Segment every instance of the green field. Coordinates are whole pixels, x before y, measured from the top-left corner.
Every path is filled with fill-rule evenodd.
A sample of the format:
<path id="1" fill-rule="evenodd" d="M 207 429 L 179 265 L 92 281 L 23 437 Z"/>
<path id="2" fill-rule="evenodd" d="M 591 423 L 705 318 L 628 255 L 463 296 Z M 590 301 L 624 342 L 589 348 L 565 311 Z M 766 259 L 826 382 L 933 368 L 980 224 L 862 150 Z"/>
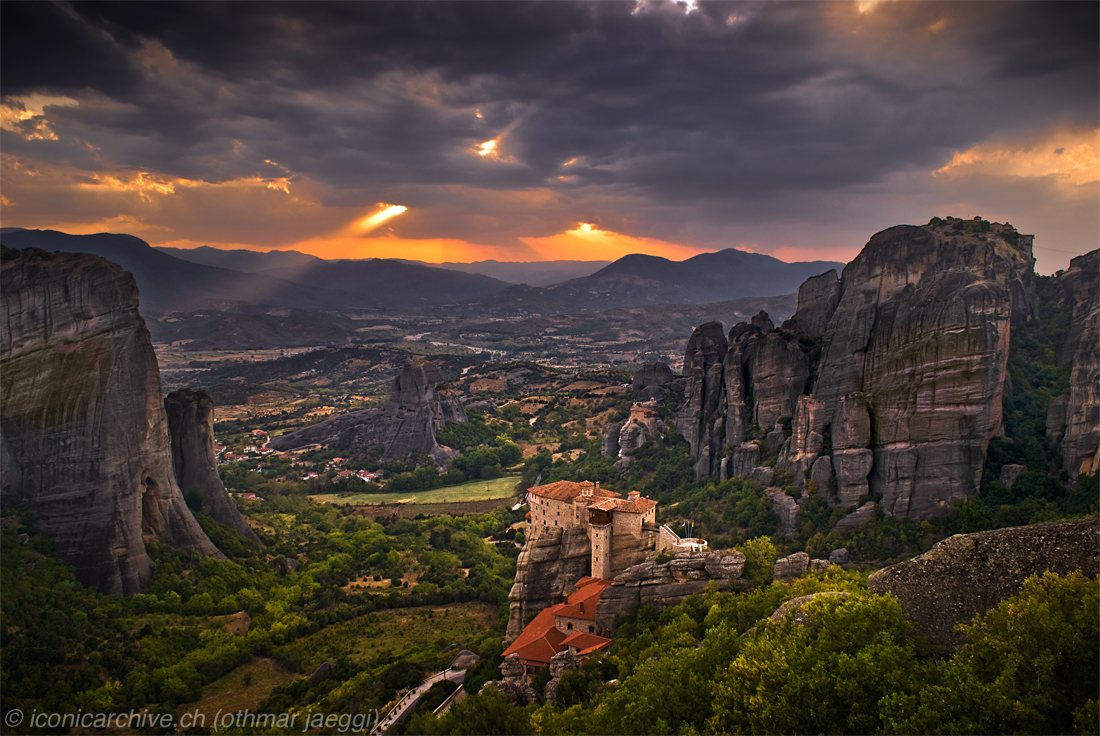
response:
<path id="1" fill-rule="evenodd" d="M 505 498 L 512 495 L 518 480 L 515 476 L 507 476 L 499 479 L 473 481 L 459 485 L 430 490 L 404 493 L 367 493 L 341 497 L 334 494 L 327 494 L 311 496 L 313 500 L 326 503 L 356 505 L 370 505 L 404 503 L 421 505 L 426 504 L 440 504 Z"/>

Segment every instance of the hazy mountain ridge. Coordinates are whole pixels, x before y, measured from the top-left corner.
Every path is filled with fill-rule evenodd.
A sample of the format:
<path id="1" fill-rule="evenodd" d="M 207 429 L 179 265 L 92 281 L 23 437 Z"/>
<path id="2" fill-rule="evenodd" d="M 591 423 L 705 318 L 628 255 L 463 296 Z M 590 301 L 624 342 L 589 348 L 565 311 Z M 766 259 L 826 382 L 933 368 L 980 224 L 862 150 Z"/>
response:
<path id="1" fill-rule="evenodd" d="M 189 262 L 246 272 L 255 273 L 274 268 L 291 268 L 301 266 L 320 259 L 311 255 L 292 250 L 273 250 L 264 252 L 241 249 L 226 250 L 208 246 L 202 246 L 192 249 L 161 246 L 153 246 L 154 250 L 160 251 Z"/>
<path id="2" fill-rule="evenodd" d="M 713 253 L 706 253 L 678 262 L 656 256 L 632 254 L 615 261 L 592 275 L 545 287 L 513 286 L 492 295 L 463 303 L 462 309 L 506 313 L 548 314 L 559 312 L 573 313 L 654 304 L 694 304 L 729 301 L 736 298 L 769 296 L 795 293 L 806 279 L 832 269 L 842 268 L 843 264 L 824 261 L 786 263 L 770 256 L 731 249 Z"/>
<path id="3" fill-rule="evenodd" d="M 611 261 L 593 261 L 559 260 L 526 262 L 486 260 L 469 263 L 446 262 L 434 263 L 407 260 L 403 262 L 426 266 L 486 275 L 513 284 L 524 284 L 537 287 L 550 285 L 577 278 L 589 276 L 612 263 Z"/>
<path id="4" fill-rule="evenodd" d="M 318 310 L 338 305 L 349 308 L 354 302 L 350 295 L 328 293 L 321 296 L 289 281 L 261 274 L 253 274 L 185 261 L 151 247 L 144 241 L 131 235 L 104 233 L 89 235 L 73 235 L 51 230 L 22 230 L 1 235 L 3 244 L 14 249 L 33 247 L 51 251 L 92 253 L 108 259 L 133 274 L 138 285 L 143 313 L 208 308 L 232 309 L 253 305 L 279 305 L 294 308 Z"/>
<path id="5" fill-rule="evenodd" d="M 420 307 L 479 297 L 505 287 L 504 283 L 487 277 L 385 260 L 328 262 L 310 257 L 297 268 L 272 269 L 264 273 L 252 273 L 188 261 L 155 248 L 135 236 L 120 234 L 73 235 L 51 230 L 18 230 L 1 234 L 3 244 L 15 249 L 34 247 L 48 251 L 87 252 L 109 259 L 133 274 L 138 284 L 143 312 L 168 312 L 196 309 L 247 310 L 276 307 L 319 311 L 344 309 Z M 239 253 L 232 258 L 246 258 Z"/>

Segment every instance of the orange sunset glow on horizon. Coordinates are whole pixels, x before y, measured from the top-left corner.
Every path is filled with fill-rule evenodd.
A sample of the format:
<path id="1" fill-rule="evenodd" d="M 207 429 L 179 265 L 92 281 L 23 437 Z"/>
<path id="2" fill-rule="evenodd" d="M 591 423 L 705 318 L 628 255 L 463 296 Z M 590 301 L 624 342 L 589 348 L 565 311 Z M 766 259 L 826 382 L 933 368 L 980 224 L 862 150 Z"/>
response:
<path id="1" fill-rule="evenodd" d="M 630 254 L 646 254 L 679 261 L 716 249 L 697 248 L 650 238 L 639 238 L 599 228 L 588 223 L 578 223 L 576 228 L 548 236 L 519 238 L 528 248 L 522 251 L 505 246 L 486 245 L 455 238 L 405 238 L 391 234 L 375 236 L 354 235 L 355 231 L 367 232 L 405 211 L 405 207 L 391 206 L 378 213 L 361 218 L 342 230 L 327 236 L 317 236 L 283 246 L 266 246 L 238 243 L 223 243 L 216 246 L 222 249 L 238 249 L 258 251 L 293 250 L 329 260 L 347 259 L 398 258 L 435 263 L 492 260 L 519 262 L 533 262 L 555 260 L 612 261 Z M 193 248 L 208 244 L 186 240 L 175 240 L 157 244 L 168 247 Z"/>

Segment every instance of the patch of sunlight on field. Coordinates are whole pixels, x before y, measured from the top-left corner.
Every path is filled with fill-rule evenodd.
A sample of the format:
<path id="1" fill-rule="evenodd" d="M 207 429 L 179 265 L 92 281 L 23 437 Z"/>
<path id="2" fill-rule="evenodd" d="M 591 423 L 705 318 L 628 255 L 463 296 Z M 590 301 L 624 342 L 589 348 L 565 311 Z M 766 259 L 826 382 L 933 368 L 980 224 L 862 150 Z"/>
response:
<path id="1" fill-rule="evenodd" d="M 187 704 L 183 709 L 189 713 L 199 712 L 206 714 L 208 724 L 212 724 L 218 712 L 229 713 L 247 710 L 255 711 L 258 705 L 268 696 L 275 687 L 285 685 L 300 676 L 287 670 L 272 659 L 264 658 L 257 658 L 241 666 L 204 688 L 202 698 L 196 703 Z"/>
<path id="2" fill-rule="evenodd" d="M 506 498 L 513 494 L 518 478 L 510 476 L 496 479 L 473 481 L 464 484 L 425 491 L 413 491 L 405 493 L 381 493 L 357 494 L 341 497 L 336 494 L 327 494 L 311 496 L 312 500 L 325 503 L 359 505 L 367 505 L 403 503 L 416 504 L 435 504 L 464 502 Z"/>

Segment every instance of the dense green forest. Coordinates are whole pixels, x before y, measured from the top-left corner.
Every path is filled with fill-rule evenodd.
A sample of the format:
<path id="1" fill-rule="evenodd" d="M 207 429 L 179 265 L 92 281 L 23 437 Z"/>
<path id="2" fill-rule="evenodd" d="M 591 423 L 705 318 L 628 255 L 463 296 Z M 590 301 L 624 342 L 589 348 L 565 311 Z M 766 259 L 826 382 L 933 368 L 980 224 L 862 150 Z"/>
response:
<path id="1" fill-rule="evenodd" d="M 910 626 L 894 598 L 868 594 L 863 575 L 835 567 L 789 584 L 776 582 L 742 594 L 711 592 L 661 612 L 645 607 L 618 622 L 614 643 L 607 658 L 592 657 L 579 669 L 565 673 L 558 688 L 558 704 L 513 705 L 495 691 L 467 698 L 442 717 L 419 713 L 411 718 L 404 732 L 426 734 L 566 734 L 823 733 L 884 734 L 1097 733 L 1100 727 L 1097 696 L 1100 692 L 1100 584 L 1079 574 L 1032 576 L 1019 593 L 966 626 L 967 643 L 951 657 L 935 657 L 908 633 Z M 808 624 L 767 617 L 787 600 L 823 591 L 847 591 L 848 597 L 819 596 L 804 604 Z"/>
<path id="2" fill-rule="evenodd" d="M 218 560 L 152 543 L 153 577 L 146 591 L 128 600 L 81 587 L 71 568 L 52 554 L 53 545 L 14 499 L 5 498 L 2 542 L 0 690 L 3 711 L 18 708 L 62 713 L 123 711 L 146 708 L 168 713 L 201 699 L 204 689 L 248 662 L 270 658 L 288 675 L 287 685 L 276 688 L 261 706 L 267 710 L 314 707 L 331 712 L 368 713 L 385 706 L 399 690 L 444 667 L 454 655 L 443 650 L 455 642 L 476 650 L 499 651 L 507 593 L 514 578 L 516 547 L 505 535 L 518 516 L 506 509 L 476 517 L 438 517 L 381 524 L 337 508 L 292 497 L 275 497 L 249 511 L 265 544 L 262 548 L 209 518 L 198 515 L 205 530 L 230 559 Z M 417 611 L 407 635 L 379 639 L 388 611 Z M 328 660 L 335 664 L 332 675 L 313 683 L 303 677 Z M 356 579 L 368 581 L 365 587 L 348 587 Z M 241 631 L 241 611 L 250 622 Z"/>

